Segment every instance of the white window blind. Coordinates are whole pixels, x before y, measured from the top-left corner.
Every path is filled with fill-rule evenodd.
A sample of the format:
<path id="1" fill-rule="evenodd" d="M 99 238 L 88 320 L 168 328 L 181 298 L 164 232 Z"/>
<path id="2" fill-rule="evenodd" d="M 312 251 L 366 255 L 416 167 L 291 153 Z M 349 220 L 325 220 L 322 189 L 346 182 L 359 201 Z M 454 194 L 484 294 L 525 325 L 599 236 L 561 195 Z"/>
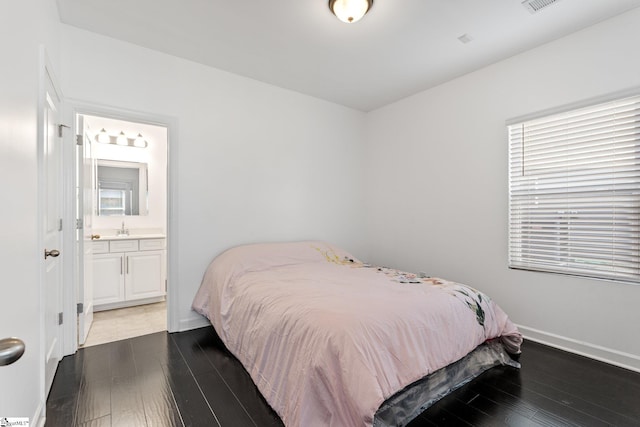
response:
<path id="1" fill-rule="evenodd" d="M 509 125 L 509 266 L 513 268 L 561 273 L 640 283 L 640 96 L 634 96 L 585 108 Z"/>

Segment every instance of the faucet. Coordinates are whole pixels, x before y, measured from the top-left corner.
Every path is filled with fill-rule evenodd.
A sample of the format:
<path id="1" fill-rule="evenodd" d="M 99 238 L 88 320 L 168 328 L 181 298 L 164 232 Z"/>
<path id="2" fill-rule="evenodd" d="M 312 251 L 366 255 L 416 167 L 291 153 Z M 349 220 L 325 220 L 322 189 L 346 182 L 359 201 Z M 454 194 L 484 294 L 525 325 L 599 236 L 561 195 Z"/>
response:
<path id="1" fill-rule="evenodd" d="M 119 236 L 128 236 L 129 234 L 129 230 L 127 229 L 125 229 L 125 223 L 123 220 L 121 229 L 117 230 L 118 237 Z"/>

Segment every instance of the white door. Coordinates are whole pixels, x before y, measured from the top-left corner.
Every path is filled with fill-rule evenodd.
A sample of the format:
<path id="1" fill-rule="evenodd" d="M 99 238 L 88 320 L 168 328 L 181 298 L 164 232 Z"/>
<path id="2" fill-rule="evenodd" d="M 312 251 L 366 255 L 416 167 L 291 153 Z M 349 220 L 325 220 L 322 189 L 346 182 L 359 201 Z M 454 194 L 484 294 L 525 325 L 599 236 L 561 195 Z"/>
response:
<path id="1" fill-rule="evenodd" d="M 77 193 L 79 210 L 77 214 L 83 226 L 76 233 L 78 252 L 78 285 L 77 300 L 82 308 L 78 315 L 78 344 L 83 345 L 86 341 L 93 319 L 93 260 L 92 241 L 94 237 L 92 227 L 95 202 L 95 161 L 92 155 L 92 133 L 86 124 L 82 115 L 77 115 L 79 133 L 77 149 L 77 166 L 78 188 Z"/>
<path id="2" fill-rule="evenodd" d="M 49 392 L 58 364 L 61 358 L 62 316 L 62 263 L 61 258 L 62 246 L 62 184 L 62 139 L 59 135 L 60 113 L 60 98 L 49 75 L 47 73 L 44 103 L 43 120 L 44 131 L 41 145 L 42 160 L 41 167 L 42 179 L 41 183 L 42 189 L 42 228 L 43 244 L 42 285 L 44 310 L 45 366 L 45 396 Z"/>

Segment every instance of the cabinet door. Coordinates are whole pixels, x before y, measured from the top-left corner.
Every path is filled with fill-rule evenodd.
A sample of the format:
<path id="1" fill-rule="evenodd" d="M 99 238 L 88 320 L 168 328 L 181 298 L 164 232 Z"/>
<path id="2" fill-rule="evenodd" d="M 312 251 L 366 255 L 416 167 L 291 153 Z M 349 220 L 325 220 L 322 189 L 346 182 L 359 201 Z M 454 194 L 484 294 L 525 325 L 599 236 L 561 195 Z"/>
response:
<path id="1" fill-rule="evenodd" d="M 129 300 L 154 297 L 165 295 L 165 251 L 140 251 L 142 252 L 126 253 L 125 266 L 126 275 L 125 298 Z"/>
<path id="2" fill-rule="evenodd" d="M 94 306 L 119 302 L 124 300 L 124 253 L 109 253 L 107 254 L 95 254 L 93 257 L 93 281 L 94 285 L 93 294 Z"/>

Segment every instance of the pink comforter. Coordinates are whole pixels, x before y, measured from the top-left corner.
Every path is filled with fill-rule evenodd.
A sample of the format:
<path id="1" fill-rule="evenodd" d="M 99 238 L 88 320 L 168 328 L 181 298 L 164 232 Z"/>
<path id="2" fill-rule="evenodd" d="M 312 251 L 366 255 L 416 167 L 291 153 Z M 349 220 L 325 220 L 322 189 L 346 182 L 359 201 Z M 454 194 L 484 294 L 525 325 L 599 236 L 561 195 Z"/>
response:
<path id="1" fill-rule="evenodd" d="M 522 339 L 516 328 L 501 309 L 486 296 L 468 287 L 439 279 L 424 279 L 392 270 L 371 267 L 354 260 L 348 253 L 322 242 L 289 243 L 249 245 L 231 249 L 218 256 L 209 266 L 193 304 L 194 309 L 208 318 L 227 347 L 242 363 L 267 401 L 280 416 L 286 426 L 337 426 L 342 427 L 371 426 L 376 411 L 384 400 L 413 382 L 461 358 L 487 339 L 501 337 L 510 352 L 517 353 Z"/>

